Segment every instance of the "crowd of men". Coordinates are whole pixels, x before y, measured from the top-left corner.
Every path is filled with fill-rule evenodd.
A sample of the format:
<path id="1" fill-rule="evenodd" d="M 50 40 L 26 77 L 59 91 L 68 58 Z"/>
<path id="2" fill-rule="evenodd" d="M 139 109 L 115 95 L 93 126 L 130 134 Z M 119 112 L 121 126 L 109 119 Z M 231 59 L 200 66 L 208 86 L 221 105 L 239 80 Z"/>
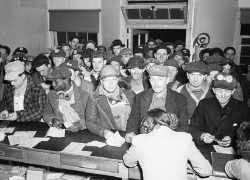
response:
<path id="1" fill-rule="evenodd" d="M 191 134 L 194 141 L 197 145 L 208 144 L 217 144 L 224 147 L 234 146 L 236 132 L 242 121 L 250 121 L 250 112 L 247 103 L 250 96 L 246 93 L 244 79 L 239 66 L 234 63 L 236 51 L 233 47 L 228 47 L 223 50 L 219 48 L 208 48 L 200 51 L 200 59 L 191 62 L 189 50 L 185 48 L 185 43 L 179 39 L 175 43 L 149 39 L 145 45 L 141 45 L 133 51 L 125 46 L 119 39 L 114 40 L 111 45 L 112 57 L 107 57 L 106 47 L 97 45 L 94 41 L 90 40 L 82 47 L 79 46 L 79 37 L 73 36 L 68 43 L 62 44 L 59 48 L 54 50 L 47 48 L 40 54 L 34 57 L 28 55 L 28 50 L 24 47 L 17 48 L 12 55 L 9 47 L 2 45 L 0 47 L 1 56 L 0 81 L 0 119 L 5 120 L 25 122 L 30 121 L 43 121 L 49 125 L 59 128 L 65 128 L 69 131 L 76 132 L 86 129 L 106 139 L 113 137 L 115 130 L 127 131 L 125 137 L 126 142 L 131 143 L 133 138 L 140 133 L 140 124 L 148 111 L 159 108 L 169 113 L 175 114 L 179 121 L 175 130 L 179 132 L 187 132 Z"/>

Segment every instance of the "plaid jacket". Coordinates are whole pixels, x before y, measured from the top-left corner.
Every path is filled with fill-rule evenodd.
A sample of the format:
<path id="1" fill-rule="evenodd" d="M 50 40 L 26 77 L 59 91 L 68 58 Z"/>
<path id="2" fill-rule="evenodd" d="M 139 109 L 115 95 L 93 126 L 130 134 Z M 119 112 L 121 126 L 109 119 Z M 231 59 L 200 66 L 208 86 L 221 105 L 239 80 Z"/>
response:
<path id="1" fill-rule="evenodd" d="M 45 107 L 46 101 L 46 94 L 44 90 L 40 84 L 35 84 L 33 80 L 28 74 L 27 78 L 28 78 L 27 86 L 24 97 L 24 110 L 19 111 L 15 112 L 17 113 L 17 121 L 22 121 L 20 122 L 29 121 L 40 121 L 43 115 Z M 8 110 L 9 114 L 14 112 L 14 87 L 10 84 L 5 86 L 4 91 L 4 95 L 3 99 L 0 103 L 0 113 L 4 110 Z"/>

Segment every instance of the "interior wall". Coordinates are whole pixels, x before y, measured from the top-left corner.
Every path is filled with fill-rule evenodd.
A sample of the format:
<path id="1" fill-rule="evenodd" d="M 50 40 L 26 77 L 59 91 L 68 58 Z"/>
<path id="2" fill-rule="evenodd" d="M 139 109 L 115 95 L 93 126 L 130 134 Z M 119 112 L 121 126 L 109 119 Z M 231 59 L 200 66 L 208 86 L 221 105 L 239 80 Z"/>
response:
<path id="1" fill-rule="evenodd" d="M 30 55 L 36 55 L 40 53 L 46 47 L 48 47 L 48 32 L 47 9 L 47 0 L 1 0 L 0 3 L 0 44 L 6 45 L 11 48 L 11 54 L 17 47 L 22 46 L 27 48 Z"/>
<path id="2" fill-rule="evenodd" d="M 240 8 L 249 8 L 250 6 L 250 1 L 248 0 L 239 0 L 239 4 L 238 4 Z"/>
<path id="3" fill-rule="evenodd" d="M 49 9 L 101 9 L 101 0 L 48 0 L 48 5 Z"/>

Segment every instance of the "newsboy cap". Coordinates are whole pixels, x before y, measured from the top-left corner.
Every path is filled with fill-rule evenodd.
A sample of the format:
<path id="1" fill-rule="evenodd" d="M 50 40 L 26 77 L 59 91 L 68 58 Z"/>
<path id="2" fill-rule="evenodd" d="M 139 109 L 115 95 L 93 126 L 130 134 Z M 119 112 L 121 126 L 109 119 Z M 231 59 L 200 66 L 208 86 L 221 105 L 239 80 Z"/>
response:
<path id="1" fill-rule="evenodd" d="M 177 61 L 173 59 L 169 59 L 164 62 L 164 66 L 170 66 L 174 67 L 178 69 L 179 66 Z"/>
<path id="2" fill-rule="evenodd" d="M 48 74 L 47 80 L 54 81 L 58 80 L 56 79 L 61 79 L 70 78 L 72 75 L 71 71 L 69 69 L 60 67 L 55 68 L 49 75 Z"/>
<path id="3" fill-rule="evenodd" d="M 145 67 L 145 63 L 143 58 L 139 56 L 134 56 L 129 59 L 127 69 L 130 69 L 138 67 L 140 69 L 144 69 Z"/>
<path id="4" fill-rule="evenodd" d="M 163 77 L 168 75 L 168 68 L 166 66 L 158 65 L 154 65 L 150 67 L 148 71 L 150 77 L 151 76 L 161 76 Z"/>
<path id="5" fill-rule="evenodd" d="M 80 71 L 83 71 L 79 68 L 78 61 L 76 60 L 66 60 L 66 61 L 59 66 L 59 67 L 64 68 L 72 69 L 78 71 L 82 72 Z"/>
<path id="6" fill-rule="evenodd" d="M 202 74 L 208 74 L 208 69 L 205 63 L 204 63 L 200 61 L 196 62 L 192 62 L 185 66 L 184 69 L 186 72 L 190 73 L 194 72 L 198 72 Z"/>
<path id="7" fill-rule="evenodd" d="M 230 90 L 234 90 L 236 86 L 236 80 L 232 75 L 224 73 L 219 73 L 216 77 L 215 75 L 215 79 L 213 81 L 213 86 L 214 88 L 218 88 Z"/>

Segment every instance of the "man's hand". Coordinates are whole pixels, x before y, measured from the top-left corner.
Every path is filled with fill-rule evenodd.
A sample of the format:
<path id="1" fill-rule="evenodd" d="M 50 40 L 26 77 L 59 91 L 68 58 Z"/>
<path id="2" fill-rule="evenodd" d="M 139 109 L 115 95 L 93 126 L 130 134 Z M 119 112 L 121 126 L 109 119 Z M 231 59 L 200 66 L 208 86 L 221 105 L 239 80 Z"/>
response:
<path id="1" fill-rule="evenodd" d="M 4 120 L 8 118 L 9 116 L 9 112 L 6 110 L 5 110 L 1 112 L 0 115 L 0 119 Z"/>
<path id="2" fill-rule="evenodd" d="M 106 140 L 115 135 L 114 134 L 112 131 L 111 131 L 107 129 L 105 129 L 104 132 L 104 137 Z"/>
<path id="3" fill-rule="evenodd" d="M 209 144 L 213 142 L 215 137 L 212 135 L 208 133 L 204 133 L 200 136 L 203 137 L 201 139 L 207 144 Z"/>
<path id="4" fill-rule="evenodd" d="M 17 120 L 17 114 L 18 113 L 14 112 L 8 115 L 10 116 L 4 120 L 14 121 Z"/>
<path id="5" fill-rule="evenodd" d="M 127 143 L 131 143 L 132 142 L 132 138 L 137 135 L 133 132 L 129 132 L 131 133 L 127 133 L 125 136 L 125 139 Z"/>
<path id="6" fill-rule="evenodd" d="M 82 126 L 80 122 L 78 120 L 77 122 L 73 123 L 73 125 L 67 128 L 68 131 L 73 132 L 77 132 L 82 129 Z"/>
<path id="7" fill-rule="evenodd" d="M 55 118 L 53 118 L 51 122 L 53 127 L 57 127 L 55 128 L 61 129 L 62 127 L 62 123 L 59 119 Z"/>
<path id="8" fill-rule="evenodd" d="M 221 140 L 223 141 L 219 141 L 217 142 L 219 146 L 227 147 L 228 146 L 231 144 L 231 137 L 230 136 L 226 136 Z"/>

